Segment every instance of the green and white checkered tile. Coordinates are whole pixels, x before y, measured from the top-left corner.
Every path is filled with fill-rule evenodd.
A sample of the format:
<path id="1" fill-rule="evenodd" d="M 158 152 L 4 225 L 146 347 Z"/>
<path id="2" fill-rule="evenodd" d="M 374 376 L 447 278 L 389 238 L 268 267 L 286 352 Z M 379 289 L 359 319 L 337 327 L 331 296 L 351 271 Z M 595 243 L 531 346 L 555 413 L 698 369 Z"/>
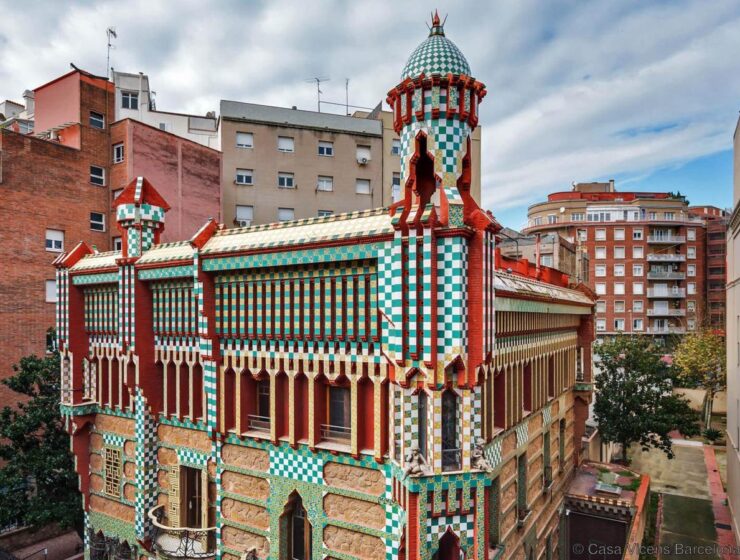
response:
<path id="1" fill-rule="evenodd" d="M 279 476 L 293 479 L 298 481 L 316 484 L 324 484 L 323 477 L 324 460 L 320 457 L 295 453 L 291 450 L 270 448 L 269 452 L 270 466 L 270 474 L 274 476 Z"/>
<path id="2" fill-rule="evenodd" d="M 444 534 L 450 528 L 460 539 L 462 545 L 466 540 L 468 547 L 475 537 L 475 518 L 472 513 L 465 515 L 460 515 L 429 517 L 427 519 L 426 543 L 435 544 Z"/>
<path id="3" fill-rule="evenodd" d="M 516 426 L 517 447 L 521 446 L 527 443 L 529 439 L 529 423 L 526 419 L 525 421 Z"/>
<path id="4" fill-rule="evenodd" d="M 438 279 L 438 323 L 437 327 L 438 337 L 438 357 L 444 361 L 446 356 L 452 352 L 454 348 L 464 348 L 464 322 L 466 314 L 464 289 L 465 285 L 465 265 L 464 261 L 465 247 L 463 238 L 440 238 L 437 249 L 439 281 Z"/>
<path id="5" fill-rule="evenodd" d="M 138 539 L 143 541 L 150 537 L 151 523 L 148 517 L 149 510 L 156 505 L 157 495 L 157 437 L 156 432 L 157 426 L 148 409 L 140 388 L 135 388 L 134 403 L 136 451 L 135 460 L 136 465 L 135 530 Z"/>
<path id="6" fill-rule="evenodd" d="M 484 448 L 484 455 L 487 461 L 492 468 L 497 468 L 501 462 L 503 457 L 502 452 L 502 439 L 498 438 L 489 444 Z"/>
<path id="7" fill-rule="evenodd" d="M 445 75 L 449 73 L 470 75 L 470 68 L 464 56 L 457 46 L 443 35 L 435 34 L 424 40 L 411 54 L 402 72 L 401 79 L 418 77 L 422 72 L 426 75 Z"/>
<path id="8" fill-rule="evenodd" d="M 473 432 L 472 436 L 473 440 L 472 443 L 475 444 L 478 438 L 482 438 L 482 386 L 477 385 L 473 388 L 472 395 L 472 406 L 473 416 L 472 420 Z"/>
<path id="9" fill-rule="evenodd" d="M 207 463 L 210 457 L 208 454 L 185 448 L 177 448 L 177 454 L 179 463 L 186 466 L 189 466 L 198 468 L 206 466 Z"/>
<path id="10" fill-rule="evenodd" d="M 548 405 L 543 408 L 542 413 L 543 421 L 543 425 L 547 426 L 547 425 L 551 424 L 552 420 L 552 414 L 551 405 Z"/>
<path id="11" fill-rule="evenodd" d="M 400 505 L 393 501 L 392 488 L 393 481 L 392 470 L 386 463 L 384 472 L 386 486 L 384 498 L 385 498 L 385 535 L 384 542 L 386 549 L 386 560 L 395 560 L 398 556 L 400 545 L 400 540 L 402 529 L 405 524 L 405 512 Z"/>
<path id="12" fill-rule="evenodd" d="M 106 432 L 101 433 L 103 437 L 103 441 L 106 446 L 121 447 L 125 445 L 126 438 L 117 434 Z"/>

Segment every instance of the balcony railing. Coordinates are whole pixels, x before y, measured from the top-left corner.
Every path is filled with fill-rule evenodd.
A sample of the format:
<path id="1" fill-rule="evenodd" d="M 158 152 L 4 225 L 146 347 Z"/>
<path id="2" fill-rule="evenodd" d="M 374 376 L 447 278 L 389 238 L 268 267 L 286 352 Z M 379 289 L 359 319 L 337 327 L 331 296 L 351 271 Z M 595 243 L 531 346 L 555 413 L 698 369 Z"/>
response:
<path id="1" fill-rule="evenodd" d="M 667 317 L 682 317 L 686 315 L 686 309 L 648 309 L 647 314 L 648 316 Z"/>
<path id="2" fill-rule="evenodd" d="M 351 441 L 351 427 L 341 426 L 326 424 L 321 424 L 321 436 L 322 440 L 336 443 L 347 444 Z"/>
<path id="3" fill-rule="evenodd" d="M 462 462 L 461 459 L 461 449 L 457 448 L 447 448 L 442 450 L 441 456 L 442 460 L 442 471 L 451 471 L 460 470 Z"/>
<path id="4" fill-rule="evenodd" d="M 647 275 L 648 280 L 683 280 L 686 278 L 686 274 L 683 272 L 673 272 L 653 271 L 649 271 Z"/>
<path id="5" fill-rule="evenodd" d="M 649 298 L 685 298 L 686 294 L 686 290 L 682 288 L 670 289 L 662 289 L 650 288 L 646 291 Z"/>
<path id="6" fill-rule="evenodd" d="M 248 415 L 248 426 L 250 430 L 270 433 L 270 416 Z"/>
<path id="7" fill-rule="evenodd" d="M 647 243 L 658 244 L 680 244 L 686 242 L 686 236 L 660 235 L 651 235 L 647 237 Z"/>
<path id="8" fill-rule="evenodd" d="M 686 255 L 680 254 L 657 253 L 647 254 L 647 260 L 650 262 L 686 262 Z"/>
<path id="9" fill-rule="evenodd" d="M 647 332 L 650 334 L 683 334 L 687 331 L 685 327 L 671 326 L 666 327 L 648 327 Z"/>
<path id="10" fill-rule="evenodd" d="M 164 503 L 150 510 L 148 516 L 154 526 L 154 547 L 159 557 L 170 559 L 210 559 L 215 557 L 215 535 L 216 527 L 200 528 L 194 528 L 170 526 L 169 521 L 164 514 Z"/>

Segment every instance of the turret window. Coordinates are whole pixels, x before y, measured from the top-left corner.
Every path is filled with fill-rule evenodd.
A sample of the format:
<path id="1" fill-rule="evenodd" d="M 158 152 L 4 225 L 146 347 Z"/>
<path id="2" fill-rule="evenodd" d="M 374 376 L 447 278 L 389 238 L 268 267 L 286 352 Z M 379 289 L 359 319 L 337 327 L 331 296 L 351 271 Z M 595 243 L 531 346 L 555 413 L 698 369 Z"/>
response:
<path id="1" fill-rule="evenodd" d="M 442 393 L 442 469 L 446 471 L 459 470 L 461 466 L 461 456 L 458 439 L 458 399 L 456 394 L 453 390 L 449 389 Z"/>

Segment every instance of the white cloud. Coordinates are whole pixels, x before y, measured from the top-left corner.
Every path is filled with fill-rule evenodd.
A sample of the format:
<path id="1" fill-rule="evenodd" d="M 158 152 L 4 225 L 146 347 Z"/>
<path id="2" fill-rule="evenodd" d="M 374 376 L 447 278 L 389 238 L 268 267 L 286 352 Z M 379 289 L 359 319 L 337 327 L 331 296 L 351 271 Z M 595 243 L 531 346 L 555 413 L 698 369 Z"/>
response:
<path id="1" fill-rule="evenodd" d="M 573 181 L 613 175 L 636 175 L 728 148 L 736 119 L 740 89 L 737 55 L 740 50 L 740 7 L 735 0 L 700 1 L 656 2 L 621 0 L 593 2 L 521 0 L 517 2 L 451 2 L 440 2 L 440 13 L 448 13 L 447 34 L 465 53 L 477 78 L 487 83 L 489 94 L 482 105 L 484 206 L 497 210 L 529 204 L 550 191 L 565 189 Z M 407 56 L 426 35 L 427 3 L 380 0 L 371 4 L 324 0 L 308 3 L 291 0 L 224 2 L 131 0 L 124 6 L 112 1 L 66 3 L 1 1 L 0 51 L 0 95 L 16 100 L 24 89 L 35 87 L 67 71 L 69 61 L 95 73 L 105 73 L 105 28 L 114 24 L 119 34 L 111 62 L 119 70 L 149 73 L 161 109 L 204 113 L 217 108 L 220 98 L 315 108 L 315 87 L 305 80 L 317 74 L 333 78 L 322 86 L 325 99 L 344 102 L 344 78 L 350 78 L 351 104 L 373 107 L 396 83 Z"/>

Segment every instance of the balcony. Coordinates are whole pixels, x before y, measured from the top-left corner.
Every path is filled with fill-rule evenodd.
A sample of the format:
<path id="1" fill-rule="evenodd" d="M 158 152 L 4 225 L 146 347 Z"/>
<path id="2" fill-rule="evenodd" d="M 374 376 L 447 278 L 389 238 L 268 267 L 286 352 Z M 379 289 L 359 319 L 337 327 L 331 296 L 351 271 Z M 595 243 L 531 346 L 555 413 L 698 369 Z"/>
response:
<path id="1" fill-rule="evenodd" d="M 216 527 L 200 528 L 194 528 L 170 526 L 169 522 L 165 515 L 165 505 L 161 504 L 149 511 L 148 516 L 154 526 L 154 547 L 159 558 L 179 560 L 183 559 L 210 559 L 215 558 L 216 551 L 215 542 L 215 535 Z"/>
<path id="2" fill-rule="evenodd" d="M 686 242 L 686 236 L 660 235 L 651 235 L 647 237 L 647 242 L 650 244 L 681 244 Z"/>
<path id="3" fill-rule="evenodd" d="M 351 427 L 331 425 L 329 424 L 321 424 L 321 440 L 341 444 L 349 445 L 351 440 Z"/>
<path id="4" fill-rule="evenodd" d="M 457 448 L 442 448 L 442 471 L 453 471 L 460 470 L 462 463 L 462 450 Z"/>
<path id="5" fill-rule="evenodd" d="M 647 276 L 648 280 L 683 280 L 686 278 L 686 274 L 683 272 L 674 272 L 652 271 L 648 271 Z"/>
<path id="6" fill-rule="evenodd" d="M 248 426 L 249 430 L 253 430 L 259 432 L 270 433 L 270 420 L 269 416 L 252 415 L 248 415 Z"/>
<path id="7" fill-rule="evenodd" d="M 648 298 L 686 298 L 686 290 L 682 288 L 664 289 L 653 288 L 649 288 L 647 291 Z"/>
<path id="8" fill-rule="evenodd" d="M 686 262 L 686 255 L 680 254 L 657 253 L 653 253 L 647 255 L 648 262 Z"/>
<path id="9" fill-rule="evenodd" d="M 648 327 L 647 332 L 649 334 L 658 335 L 681 334 L 685 334 L 687 328 L 676 326 L 668 326 L 666 327 Z"/>
<path id="10" fill-rule="evenodd" d="M 687 314 L 685 309 L 647 309 L 647 315 L 653 317 L 683 317 Z"/>

